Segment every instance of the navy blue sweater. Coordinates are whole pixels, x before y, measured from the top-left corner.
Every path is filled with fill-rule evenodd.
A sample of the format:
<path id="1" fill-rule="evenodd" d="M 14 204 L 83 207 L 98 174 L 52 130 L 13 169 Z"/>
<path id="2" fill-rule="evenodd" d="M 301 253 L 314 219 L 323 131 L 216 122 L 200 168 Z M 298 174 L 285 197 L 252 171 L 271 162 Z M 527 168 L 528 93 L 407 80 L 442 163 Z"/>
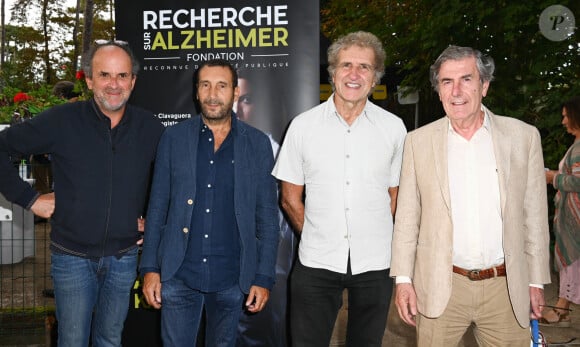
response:
<path id="1" fill-rule="evenodd" d="M 56 206 L 51 222 L 51 248 L 55 251 L 90 258 L 115 255 L 120 255 L 135 246 L 139 236 L 137 230 L 137 218 L 145 213 L 148 193 L 157 144 L 164 129 L 159 120 L 150 112 L 128 105 L 121 121 L 114 129 L 110 129 L 110 120 L 99 111 L 93 100 L 89 100 L 56 106 L 23 123 L 12 126 L 0 132 L 0 191 L 7 199 L 28 209 L 39 195 L 28 183 L 21 180 L 11 158 L 46 153 L 51 154 Z"/>

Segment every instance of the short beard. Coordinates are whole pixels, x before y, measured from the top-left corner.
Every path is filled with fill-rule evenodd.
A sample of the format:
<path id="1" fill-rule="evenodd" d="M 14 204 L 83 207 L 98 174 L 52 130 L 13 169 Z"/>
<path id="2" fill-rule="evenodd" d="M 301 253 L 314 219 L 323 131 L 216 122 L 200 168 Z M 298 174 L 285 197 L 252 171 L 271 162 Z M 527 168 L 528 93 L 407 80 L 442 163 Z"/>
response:
<path id="1" fill-rule="evenodd" d="M 105 97 L 94 95 L 95 99 L 99 102 L 96 103 L 101 107 L 102 107 L 104 111 L 112 112 L 116 112 L 122 109 L 126 105 L 127 101 L 125 98 L 120 104 L 116 105 L 111 105 L 107 100 Z"/>
<path id="2" fill-rule="evenodd" d="M 231 102 L 227 105 L 220 101 L 216 102 L 221 106 L 219 110 L 215 112 L 211 113 L 208 110 L 205 106 L 206 102 L 207 103 L 215 102 L 217 100 L 207 99 L 201 102 L 202 114 L 204 118 L 210 121 L 218 121 L 226 119 L 230 117 L 232 110 L 233 102 Z"/>

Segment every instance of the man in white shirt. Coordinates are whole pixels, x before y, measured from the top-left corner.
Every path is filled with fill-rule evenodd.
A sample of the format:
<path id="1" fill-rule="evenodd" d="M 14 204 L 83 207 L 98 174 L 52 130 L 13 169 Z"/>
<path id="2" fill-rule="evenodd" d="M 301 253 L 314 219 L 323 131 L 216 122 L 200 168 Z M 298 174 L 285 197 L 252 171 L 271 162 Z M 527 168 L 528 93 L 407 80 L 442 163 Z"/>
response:
<path id="1" fill-rule="evenodd" d="M 544 303 L 543 284 L 550 282 L 549 263 L 549 242 L 546 189 L 541 143 L 537 129 L 516 119 L 495 115 L 481 103 L 487 93 L 495 67 L 493 59 L 470 47 L 449 46 L 431 67 L 431 82 L 443 105 L 447 116 L 408 134 L 405 143 L 394 235 L 391 275 L 396 277 L 396 304 L 400 316 L 406 323 L 417 327 L 418 346 L 456 346 L 471 323 L 478 343 L 485 346 L 530 346 L 529 321 L 541 316 L 541 307 Z"/>
<path id="2" fill-rule="evenodd" d="M 392 289 L 392 281 L 389 274 L 392 231 L 404 139 L 406 130 L 401 119 L 368 101 L 368 97 L 384 73 L 385 53 L 379 40 L 371 33 L 355 32 L 338 39 L 328 50 L 329 72 L 334 91 L 328 101 L 296 117 L 290 125 L 273 171 L 274 176 L 281 180 L 282 206 L 295 230 L 300 233 L 299 258 L 291 276 L 291 333 L 293 346 L 328 346 L 338 311 L 341 306 L 343 289 L 348 289 L 348 313 L 347 346 L 380 346 L 384 332 Z"/>

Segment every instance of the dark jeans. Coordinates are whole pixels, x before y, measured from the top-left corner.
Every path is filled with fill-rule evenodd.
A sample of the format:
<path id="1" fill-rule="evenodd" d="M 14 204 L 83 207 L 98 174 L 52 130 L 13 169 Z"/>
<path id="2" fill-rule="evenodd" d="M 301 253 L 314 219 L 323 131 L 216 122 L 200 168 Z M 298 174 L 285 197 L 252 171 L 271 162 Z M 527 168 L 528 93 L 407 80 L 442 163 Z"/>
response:
<path id="1" fill-rule="evenodd" d="M 244 294 L 238 285 L 218 292 L 206 293 L 191 289 L 180 280 L 175 277 L 162 283 L 161 333 L 164 347 L 188 347 L 195 346 L 204 307 L 206 316 L 205 345 L 213 347 L 235 347 L 237 327 L 244 302 Z"/>
<path id="2" fill-rule="evenodd" d="M 350 347 L 360 347 L 381 346 L 384 333 L 393 286 L 392 280 L 389 276 L 389 270 L 373 271 L 352 275 L 349 262 L 347 273 L 343 274 L 327 270 L 307 267 L 297 261 L 291 276 L 291 331 L 292 345 L 298 347 L 328 347 L 330 342 L 337 315 L 342 304 L 344 288 L 348 290 L 348 317 L 346 345 Z"/>

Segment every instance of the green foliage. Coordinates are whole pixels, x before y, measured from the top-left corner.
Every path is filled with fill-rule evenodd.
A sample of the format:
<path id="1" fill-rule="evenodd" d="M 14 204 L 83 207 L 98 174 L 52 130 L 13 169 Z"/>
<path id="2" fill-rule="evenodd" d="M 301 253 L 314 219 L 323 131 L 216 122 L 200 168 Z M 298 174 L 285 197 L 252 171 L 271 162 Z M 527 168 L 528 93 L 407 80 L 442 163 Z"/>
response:
<path id="1" fill-rule="evenodd" d="M 53 106 L 67 102 L 66 100 L 53 95 L 52 89 L 47 86 L 40 86 L 38 89 L 29 91 L 25 93 L 17 89 L 10 87 L 4 87 L 4 93 L 0 95 L 0 124 L 8 124 L 14 122 L 16 118 L 30 118 L 47 109 Z M 24 93 L 26 100 L 22 100 L 23 98 L 21 93 Z"/>
<path id="2" fill-rule="evenodd" d="M 73 37 L 73 33 L 77 8 L 65 8 L 63 0 L 16 0 L 13 7 L 6 11 L 8 20 L 6 27 L 5 56 L 0 73 L 0 93 L 3 86 L 8 86 L 22 90 L 33 90 L 44 84 L 52 85 L 59 80 L 66 80 L 73 81 L 76 73 L 76 67 L 75 62 L 80 61 L 81 50 L 75 53 L 74 48 L 76 42 L 80 50 L 82 45 L 83 8 L 80 12 L 80 24 L 81 28 L 78 32 L 77 37 Z M 93 3 L 95 7 L 92 30 L 92 37 L 97 38 L 114 38 L 114 21 L 111 10 L 113 2 L 109 0 L 98 0 Z M 46 33 L 41 21 L 31 21 L 30 13 L 42 13 L 43 9 L 48 24 Z"/>
<path id="3" fill-rule="evenodd" d="M 547 6 L 554 5 L 553 1 L 539 0 L 528 0 L 524 2 L 498 1 L 491 4 L 487 1 L 477 0 L 467 2 L 459 0 L 436 1 L 432 0 L 397 1 L 387 0 L 354 1 L 350 0 L 327 0 L 321 2 L 321 26 L 323 34 L 332 40 L 350 31 L 365 30 L 372 32 L 382 39 L 387 53 L 386 66 L 396 68 L 404 77 L 402 84 L 419 88 L 421 97 L 420 109 L 424 110 L 420 117 L 422 125 L 443 115 L 432 110 L 440 110 L 439 102 L 429 83 L 429 68 L 444 48 L 451 44 L 474 47 L 493 57 L 496 63 L 495 77 L 484 103 L 496 113 L 519 118 L 538 127 L 542 135 L 546 166 L 555 168 L 571 141 L 560 124 L 561 118 L 560 106 L 563 101 L 575 95 L 580 95 L 580 33 L 577 28 L 574 35 L 561 42 L 550 41 L 541 35 L 538 24 L 540 14 Z M 580 19 L 580 1 L 571 0 L 557 2 L 567 7 L 575 14 L 577 24 Z"/>

